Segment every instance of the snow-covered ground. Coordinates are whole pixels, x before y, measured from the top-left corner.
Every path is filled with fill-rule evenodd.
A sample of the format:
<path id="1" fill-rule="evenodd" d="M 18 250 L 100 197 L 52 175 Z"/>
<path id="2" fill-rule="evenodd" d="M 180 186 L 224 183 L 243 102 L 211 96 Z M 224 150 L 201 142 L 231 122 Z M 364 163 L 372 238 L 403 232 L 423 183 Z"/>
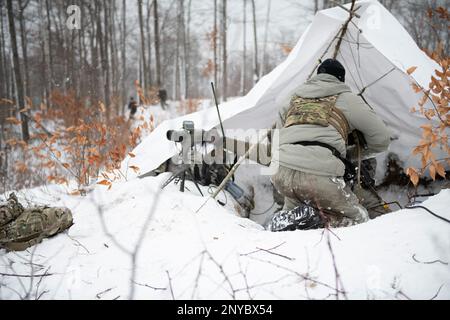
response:
<path id="1" fill-rule="evenodd" d="M 85 197 L 67 195 L 67 190 L 60 186 L 43 187 L 18 193 L 22 201 L 68 207 L 73 211 L 75 224 L 70 230 L 21 253 L 0 252 L 0 299 L 15 299 L 29 295 L 33 298 L 50 299 L 203 299 L 334 299 L 338 288 L 350 299 L 450 299 L 450 225 L 421 209 L 399 211 L 358 226 L 328 231 L 321 230 L 271 233 L 256 223 L 238 216 L 230 203 L 224 208 L 211 199 L 200 211 L 196 212 L 205 201 L 188 181 L 187 186 L 192 192 L 180 193 L 173 183 L 161 192 L 159 187 L 170 175 L 164 174 L 159 176 L 116 183 L 111 190 L 99 185 Z M 442 216 L 450 219 L 450 190 L 446 189 L 422 204 Z M 339 293 L 339 298 L 345 298 L 343 293 Z"/>
<path id="2" fill-rule="evenodd" d="M 258 176 L 259 168 L 254 165 L 245 165 L 238 170 L 236 182 L 248 192 L 254 191 L 256 206 L 249 219 L 240 218 L 230 195 L 220 194 L 219 199 L 227 205 L 223 207 L 211 199 L 198 213 L 206 199 L 201 197 L 190 182 L 186 184 L 190 191 L 181 194 L 173 183 L 161 192 L 159 186 L 169 178 L 169 174 L 115 183 L 109 192 L 104 186 L 97 186 L 85 197 L 67 195 L 72 190 L 53 185 L 18 192 L 21 201 L 30 205 L 43 204 L 68 207 L 73 211 L 75 224 L 70 230 L 21 253 L 8 253 L 0 250 L 0 299 L 34 298 L 47 299 L 323 299 L 345 298 L 356 299 L 450 299 L 450 225 L 420 209 L 399 211 L 355 227 L 328 231 L 320 230 L 303 232 L 273 233 L 267 231 L 261 226 L 275 210 L 269 176 Z M 177 108 L 173 105 L 165 111 L 156 106 L 139 108 L 136 123 L 142 115 L 147 122 L 152 115 L 156 124 L 177 116 Z M 423 204 L 438 214 L 450 219 L 450 190 L 446 189 Z M 405 205 L 405 190 L 391 188 L 382 194 L 387 201 L 398 200 Z M 201 102 L 200 110 L 210 107 L 211 102 L 207 100 Z M 203 188 L 204 195 L 212 190 Z"/>

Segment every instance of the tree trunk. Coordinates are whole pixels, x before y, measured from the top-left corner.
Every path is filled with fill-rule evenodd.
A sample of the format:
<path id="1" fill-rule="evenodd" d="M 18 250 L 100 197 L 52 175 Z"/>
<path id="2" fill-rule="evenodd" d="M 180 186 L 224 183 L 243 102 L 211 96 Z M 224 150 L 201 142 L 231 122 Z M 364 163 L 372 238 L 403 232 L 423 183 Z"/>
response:
<path id="1" fill-rule="evenodd" d="M 154 34 L 155 48 L 156 70 L 156 82 L 158 87 L 161 88 L 162 84 L 161 74 L 160 53 L 160 42 L 159 25 L 158 8 L 158 4 L 157 0 L 154 0 L 153 4 L 154 14 Z"/>
<path id="2" fill-rule="evenodd" d="M 48 96 L 53 90 L 54 72 L 53 65 L 53 61 L 52 46 L 53 42 L 52 39 L 51 24 L 50 9 L 49 0 L 46 0 L 46 6 L 47 24 L 48 44 L 48 66 L 49 74 L 50 78 L 48 79 L 49 83 L 49 89 Z M 49 100 L 48 103 L 50 103 Z"/>
<path id="3" fill-rule="evenodd" d="M 222 55 L 223 63 L 223 90 L 222 88 L 223 94 L 223 100 L 226 101 L 227 99 L 227 92 L 228 88 L 227 87 L 228 83 L 227 64 L 227 0 L 223 0 L 222 23 L 222 43 L 223 57 Z"/>
<path id="4" fill-rule="evenodd" d="M 109 40 L 108 32 L 109 28 L 109 8 L 108 4 L 110 4 L 110 0 L 104 0 L 104 55 L 102 60 L 104 60 L 105 86 L 105 96 L 106 116 L 109 121 L 110 113 L 111 103 L 110 80 L 109 45 L 108 46 Z"/>
<path id="5" fill-rule="evenodd" d="M 25 106 L 25 102 L 23 89 L 23 85 L 20 68 L 18 50 L 17 45 L 16 32 L 12 0 L 7 0 L 7 7 L 9 24 L 11 45 L 13 55 L 14 71 L 16 83 L 18 102 L 18 110 L 22 110 Z M 25 112 L 20 112 L 21 119 L 22 123 L 22 136 L 24 141 L 27 142 L 29 141 L 29 137 L 28 120 Z"/>
<path id="6" fill-rule="evenodd" d="M 116 11 L 117 13 L 116 1 L 113 1 L 110 10 L 110 26 L 109 30 L 111 57 L 112 84 L 111 82 L 112 89 L 112 93 L 111 93 L 113 97 L 118 93 L 119 89 L 118 73 L 119 67 L 118 48 L 117 44 L 116 29 Z M 119 110 L 115 109 L 117 115 Z M 119 106 L 115 106 L 116 108 Z"/>
<path id="7" fill-rule="evenodd" d="M 264 74 L 265 70 L 265 66 L 267 62 L 267 51 L 266 53 L 267 47 L 268 37 L 268 33 L 270 18 L 271 6 L 272 0 L 269 0 L 268 4 L 268 8 L 266 16 L 265 33 L 264 37 L 263 54 L 262 52 L 263 58 L 262 63 L 260 68 L 260 72 L 258 78 L 259 80 Z"/>
<path id="8" fill-rule="evenodd" d="M 153 2 L 148 1 L 147 8 L 146 31 L 147 35 L 148 55 L 148 86 L 151 87 L 153 86 L 152 61 L 152 51 L 151 47 L 152 41 L 151 30 L 150 26 L 151 12 Z"/>
<path id="9" fill-rule="evenodd" d="M 5 41 L 3 23 L 3 7 L 4 6 L 0 5 L 0 79 L 4 79 L 4 81 L 1 81 L 0 86 L 0 96 L 2 97 L 9 98 L 9 90 L 8 86 L 9 82 L 8 79 L 9 79 L 7 71 L 6 57 L 5 46 Z"/>
<path id="10" fill-rule="evenodd" d="M 145 91 L 146 87 L 147 89 L 148 83 L 147 79 L 148 75 L 148 71 L 147 67 L 146 56 L 144 28 L 143 16 L 142 5 L 142 0 L 138 0 L 139 25 L 140 30 L 141 54 L 142 58 L 143 74 L 143 81 L 142 85 Z"/>
<path id="11" fill-rule="evenodd" d="M 187 15 L 187 20 L 183 18 L 184 23 L 185 25 L 183 39 L 184 37 L 184 63 L 185 85 L 185 98 L 189 98 L 190 96 L 190 91 L 189 93 L 190 88 L 189 84 L 190 80 L 191 61 L 190 42 L 190 30 L 191 14 L 191 10 L 192 0 L 189 0 L 188 4 Z"/>
<path id="12" fill-rule="evenodd" d="M 42 18 L 39 22 L 39 36 L 40 40 L 41 62 L 41 68 L 40 73 L 41 71 L 42 77 L 41 92 L 41 96 L 48 108 L 50 105 L 49 101 L 50 83 L 48 71 L 48 67 L 46 53 L 46 28 L 45 23 Z M 41 16 L 45 15 L 44 5 L 42 1 L 39 4 L 39 12 Z"/>
<path id="13" fill-rule="evenodd" d="M 25 96 L 29 96 L 31 95 L 30 90 L 30 81 L 29 72 L 28 65 L 29 67 L 28 60 L 28 54 L 26 34 L 25 25 L 24 12 L 29 2 L 24 3 L 23 5 L 23 0 L 19 0 L 19 8 L 20 6 L 19 14 L 20 28 L 21 36 L 21 40 L 22 54 L 24 63 L 24 67 L 25 89 Z"/>
<path id="14" fill-rule="evenodd" d="M 217 55 L 218 57 L 217 50 L 218 28 L 217 23 L 217 16 L 218 10 L 217 1 L 219 0 L 214 0 L 214 19 L 213 40 L 213 50 L 214 78 L 214 82 L 216 87 L 218 84 L 218 62 Z"/>
<path id="15" fill-rule="evenodd" d="M 0 84 L 0 97 L 2 97 L 6 98 L 5 89 L 6 78 L 4 70 L 3 55 L 3 43 L 1 35 L 1 32 L 0 35 L 0 79 L 2 79 L 1 83 Z M 0 8 L 0 18 L 2 13 Z"/>
<path id="16" fill-rule="evenodd" d="M 123 113 L 124 109 L 125 104 L 126 105 L 128 97 L 127 98 L 126 81 L 127 74 L 126 55 L 127 31 L 126 14 L 126 0 L 123 0 L 122 7 L 122 21 L 123 25 L 122 34 L 122 54 L 121 52 L 122 58 L 122 106 L 121 110 Z"/>
<path id="17" fill-rule="evenodd" d="M 106 95 L 105 88 L 106 90 L 105 72 L 106 68 L 105 49 L 105 45 L 103 33 L 102 18 L 102 2 L 98 1 L 99 2 L 95 2 L 96 6 L 96 10 L 95 15 L 96 19 L 97 27 L 96 41 L 99 53 L 99 58 L 101 65 L 99 76 L 98 86 L 99 90 L 99 97 L 106 103 Z"/>
<path id="18" fill-rule="evenodd" d="M 258 52 L 257 29 L 256 14 L 256 9 L 255 0 L 252 0 L 252 6 L 253 24 L 254 44 L 254 83 L 257 83 L 259 80 L 259 71 Z"/>
<path id="19" fill-rule="evenodd" d="M 181 86 L 180 81 L 181 76 L 180 71 L 180 43 L 182 40 L 182 20 L 184 4 L 184 0 L 178 0 L 177 15 L 177 30 L 176 43 L 175 66 L 174 81 L 175 87 L 174 94 L 174 98 L 179 100 L 181 95 L 180 90 Z"/>
<path id="20" fill-rule="evenodd" d="M 247 0 L 243 0 L 243 58 L 241 74 L 241 95 L 245 96 L 246 92 L 246 75 L 247 65 L 246 61 L 247 55 L 247 5 Z"/>
<path id="21" fill-rule="evenodd" d="M 82 93 L 84 93 L 83 88 L 83 83 L 88 81 L 88 76 L 86 73 L 86 69 L 85 60 L 86 58 L 85 53 L 83 49 L 83 43 L 84 35 L 82 32 L 78 32 L 78 48 L 79 58 L 78 60 L 79 68 L 77 68 L 77 85 L 78 83 L 77 90 L 77 97 L 80 98 Z"/>

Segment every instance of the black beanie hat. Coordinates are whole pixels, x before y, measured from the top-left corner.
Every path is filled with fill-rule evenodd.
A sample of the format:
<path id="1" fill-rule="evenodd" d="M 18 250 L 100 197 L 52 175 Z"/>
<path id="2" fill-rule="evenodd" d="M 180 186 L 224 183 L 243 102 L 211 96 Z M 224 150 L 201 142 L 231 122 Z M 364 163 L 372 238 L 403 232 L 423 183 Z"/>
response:
<path id="1" fill-rule="evenodd" d="M 324 73 L 332 75 L 339 79 L 341 82 L 345 82 L 345 76 L 346 72 L 344 67 L 338 60 L 332 59 L 328 59 L 324 61 L 321 64 L 318 69 L 318 74 L 320 74 Z"/>

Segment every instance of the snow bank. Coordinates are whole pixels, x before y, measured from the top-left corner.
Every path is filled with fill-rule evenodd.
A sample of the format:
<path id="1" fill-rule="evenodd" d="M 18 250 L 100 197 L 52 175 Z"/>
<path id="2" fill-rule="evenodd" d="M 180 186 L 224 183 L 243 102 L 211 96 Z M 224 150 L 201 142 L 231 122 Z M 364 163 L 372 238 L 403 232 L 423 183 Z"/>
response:
<path id="1" fill-rule="evenodd" d="M 135 299 L 309 299 L 334 299 L 336 278 L 332 256 L 327 241 L 329 237 L 342 285 L 350 299 L 387 299 L 408 297 L 412 299 L 450 298 L 450 225 L 421 210 L 403 210 L 355 227 L 333 230 L 332 234 L 317 230 L 304 232 L 270 233 L 257 224 L 234 214 L 231 202 L 226 209 L 211 200 L 199 213 L 195 211 L 206 201 L 195 192 L 178 193 L 178 186 L 169 185 L 163 192 L 159 192 L 159 185 L 169 177 L 165 174 L 158 177 L 115 184 L 110 191 L 99 186 L 86 197 L 68 196 L 63 188 L 55 186 L 30 190 L 19 195 L 31 202 L 67 206 L 73 210 L 75 224 L 68 232 L 47 240 L 38 246 L 23 253 L 8 253 L 0 251 L 0 273 L 26 275 L 35 274 L 34 278 L 20 278 L 2 275 L 0 279 L 0 299 L 16 299 L 30 291 L 32 297 L 39 296 L 43 299 L 126 299 L 130 297 L 133 282 Z M 450 218 L 450 190 L 445 190 L 423 204 L 440 215 Z M 133 252 L 141 234 L 142 238 L 134 267 L 128 251 Z M 192 184 L 187 182 L 188 189 L 195 190 Z"/>

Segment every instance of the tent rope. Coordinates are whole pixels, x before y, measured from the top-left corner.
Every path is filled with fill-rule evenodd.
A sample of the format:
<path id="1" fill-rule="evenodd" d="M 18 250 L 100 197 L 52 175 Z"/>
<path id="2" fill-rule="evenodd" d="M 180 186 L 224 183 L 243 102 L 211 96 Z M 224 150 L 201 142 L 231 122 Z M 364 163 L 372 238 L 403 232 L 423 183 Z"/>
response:
<path id="1" fill-rule="evenodd" d="M 308 80 L 310 80 L 311 79 L 315 72 L 322 62 L 322 60 L 326 55 L 329 51 L 332 45 L 337 38 L 338 40 L 338 35 L 341 33 L 342 29 L 342 27 L 333 38 L 330 42 L 326 49 L 319 59 L 317 63 L 310 74 L 309 73 Z"/>
<path id="2" fill-rule="evenodd" d="M 387 76 L 391 73 L 396 70 L 396 67 L 393 67 L 393 68 L 374 81 L 368 85 L 363 88 L 358 95 L 360 96 L 370 87 L 374 85 Z"/>

